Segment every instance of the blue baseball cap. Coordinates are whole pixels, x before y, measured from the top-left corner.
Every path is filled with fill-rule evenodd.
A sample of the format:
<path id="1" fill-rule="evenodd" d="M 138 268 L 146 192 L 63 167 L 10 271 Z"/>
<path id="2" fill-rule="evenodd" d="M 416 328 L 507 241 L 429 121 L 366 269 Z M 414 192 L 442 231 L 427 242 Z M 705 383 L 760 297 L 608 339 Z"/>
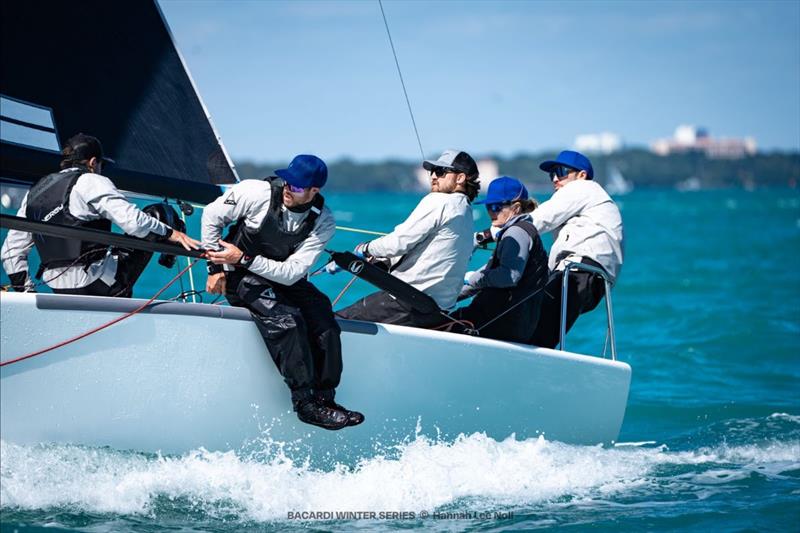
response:
<path id="1" fill-rule="evenodd" d="M 560 153 L 555 160 L 549 160 L 542 162 L 539 166 L 540 169 L 548 173 L 549 173 L 557 166 L 562 165 L 581 171 L 586 171 L 588 179 L 593 179 L 593 168 L 588 158 L 582 154 L 575 151 L 565 150 Z"/>
<path id="2" fill-rule="evenodd" d="M 489 185 L 487 195 L 483 200 L 475 202 L 475 204 L 495 204 L 510 203 L 515 201 L 528 199 L 529 195 L 527 190 L 521 182 L 515 178 L 507 176 L 502 176 L 493 180 Z"/>
<path id="3" fill-rule="evenodd" d="M 326 164 L 319 158 L 313 155 L 306 155 L 302 154 L 295 157 L 286 169 L 280 169 L 275 171 L 276 175 L 284 180 L 290 185 L 303 188 L 316 187 L 320 188 L 324 186 L 327 180 L 327 176 L 328 172 Z"/>

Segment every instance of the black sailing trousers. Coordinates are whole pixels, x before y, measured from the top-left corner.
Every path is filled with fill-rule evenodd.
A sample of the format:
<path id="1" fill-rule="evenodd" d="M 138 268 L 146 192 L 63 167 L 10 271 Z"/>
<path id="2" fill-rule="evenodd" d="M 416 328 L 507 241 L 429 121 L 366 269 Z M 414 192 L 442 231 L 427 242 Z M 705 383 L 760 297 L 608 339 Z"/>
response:
<path id="1" fill-rule="evenodd" d="M 275 283 L 255 275 L 237 270 L 226 275 L 226 297 L 231 305 L 248 308 L 275 364 L 292 394 L 292 398 L 295 403 L 310 397 L 315 393 L 332 398 L 334 390 L 339 384 L 343 367 L 340 336 L 341 330 L 334 317 L 330 300 L 305 278 L 290 286 Z"/>
<path id="2" fill-rule="evenodd" d="M 348 319 L 424 328 L 435 327 L 447 322 L 447 318 L 438 313 L 423 313 L 416 311 L 406 304 L 402 303 L 385 291 L 381 291 L 369 295 L 359 300 L 355 303 L 337 312 L 338 316 Z"/>
<path id="3" fill-rule="evenodd" d="M 553 348 L 560 342 L 560 327 L 562 292 L 563 271 L 555 271 L 551 276 L 545 288 L 540 315 L 536 330 L 528 343 L 542 347 Z M 593 272 L 570 272 L 568 282 L 566 331 L 570 330 L 579 315 L 595 309 L 605 294 L 604 280 Z M 595 266 L 601 266 L 592 260 L 584 258 L 582 262 Z"/>

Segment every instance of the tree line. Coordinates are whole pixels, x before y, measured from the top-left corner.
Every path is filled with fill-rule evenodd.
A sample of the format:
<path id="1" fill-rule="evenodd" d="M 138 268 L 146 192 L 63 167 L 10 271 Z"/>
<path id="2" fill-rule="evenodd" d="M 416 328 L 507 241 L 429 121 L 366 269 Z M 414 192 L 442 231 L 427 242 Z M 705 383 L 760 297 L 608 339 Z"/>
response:
<path id="1" fill-rule="evenodd" d="M 617 169 L 627 181 L 637 188 L 673 188 L 691 180 L 695 186 L 705 188 L 746 187 L 797 187 L 800 183 L 800 152 L 783 152 L 761 153 L 739 159 L 711 159 L 701 152 L 690 152 L 660 156 L 643 149 L 629 149 L 606 155 L 591 155 L 597 182 L 605 183 L 613 169 Z M 415 174 L 421 165 L 416 161 L 390 160 L 379 162 L 359 162 L 344 158 L 329 163 L 329 190 L 361 192 L 376 191 L 418 191 L 423 187 Z M 493 159 L 498 165 L 498 174 L 517 177 L 532 190 L 550 189 L 550 183 L 538 166 L 541 161 L 555 157 L 558 152 L 545 152 L 537 154 L 522 154 L 506 157 L 489 154 L 482 159 Z M 276 168 L 285 168 L 286 162 L 262 163 L 243 161 L 235 164 L 242 179 L 261 178 L 271 175 Z"/>

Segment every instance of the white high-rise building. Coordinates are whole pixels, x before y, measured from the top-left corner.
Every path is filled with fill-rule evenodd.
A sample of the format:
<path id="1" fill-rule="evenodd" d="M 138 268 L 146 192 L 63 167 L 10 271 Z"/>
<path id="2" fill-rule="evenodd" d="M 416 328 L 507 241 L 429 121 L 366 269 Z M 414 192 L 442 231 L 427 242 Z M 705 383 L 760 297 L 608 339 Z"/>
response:
<path id="1" fill-rule="evenodd" d="M 621 137 L 617 134 L 610 132 L 602 132 L 600 133 L 580 134 L 576 136 L 574 143 L 574 149 L 580 152 L 591 153 L 610 154 L 619 150 L 624 146 Z"/>
<path id="2" fill-rule="evenodd" d="M 716 158 L 737 159 L 757 153 L 757 145 L 755 139 L 751 137 L 739 138 L 712 138 L 705 128 L 689 125 L 681 125 L 676 128 L 673 138 L 662 138 L 651 143 L 651 152 L 664 156 L 674 153 L 693 151 L 704 152 L 708 158 Z"/>

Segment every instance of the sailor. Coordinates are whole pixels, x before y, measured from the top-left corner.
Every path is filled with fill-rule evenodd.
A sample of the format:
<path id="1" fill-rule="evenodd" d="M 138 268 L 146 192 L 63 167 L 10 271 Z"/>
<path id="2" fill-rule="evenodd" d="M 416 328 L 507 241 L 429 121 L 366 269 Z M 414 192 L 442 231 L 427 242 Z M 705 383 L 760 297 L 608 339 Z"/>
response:
<path id="1" fill-rule="evenodd" d="M 545 285 L 548 279 L 547 255 L 538 232 L 532 223 L 530 214 L 537 206 L 522 183 L 513 177 L 502 176 L 490 182 L 487 197 L 475 204 L 485 204 L 491 221 L 491 238 L 498 243 L 489 261 L 478 271 L 467 273 L 459 299 L 475 296 L 470 305 L 459 309 L 453 316 L 458 319 L 471 322 L 479 336 L 522 343 L 528 342 L 537 325 Z"/>
<path id="2" fill-rule="evenodd" d="M 559 343 L 560 331 L 562 281 L 566 262 L 577 262 L 601 268 L 608 276 L 612 284 L 617 280 L 623 261 L 623 229 L 620 211 L 615 203 L 602 187 L 593 180 L 593 169 L 590 160 L 582 154 L 574 151 L 562 151 L 555 160 L 544 161 L 539 165 L 540 169 L 548 173 L 555 191 L 551 198 L 540 205 L 532 214 L 533 224 L 540 233 L 554 231 L 554 241 L 549 256 L 549 267 L 553 273 L 547 285 L 539 323 L 530 343 L 544 347 L 554 347 Z M 578 270 L 569 274 L 566 331 L 570 329 L 579 315 L 594 309 L 604 295 L 604 281 L 599 275 Z"/>
<path id="3" fill-rule="evenodd" d="M 68 140 L 62 150 L 61 170 L 38 180 L 24 197 L 17 215 L 34 220 L 78 227 L 110 231 L 112 222 L 132 236 L 181 244 L 186 249 L 197 249 L 200 243 L 169 225 L 179 226 L 180 220 L 172 208 L 162 204 L 146 207 L 144 212 L 128 201 L 109 179 L 101 174 L 105 159 L 100 141 L 95 137 L 79 133 Z M 90 242 L 52 237 L 14 230 L 10 230 L 0 252 L 3 266 L 16 290 L 34 291 L 35 284 L 28 274 L 28 254 L 35 245 L 41 260 L 41 265 L 37 274 L 55 293 L 87 295 L 131 297 L 133 287 L 152 256 L 152 252 L 112 249 L 105 245 Z"/>
<path id="4" fill-rule="evenodd" d="M 356 252 L 373 261 L 389 261 L 391 274 L 429 295 L 442 310 L 452 307 L 456 302 L 472 251 L 472 226 L 473 222 L 471 202 L 477 195 L 480 187 L 478 167 L 473 158 L 464 151 L 446 150 L 436 161 L 423 161 L 423 166 L 431 175 L 431 192 L 422 199 L 407 219 L 387 235 L 357 246 Z M 412 309 L 386 292 L 381 291 L 369 295 L 337 313 L 345 318 L 419 327 L 432 327 L 447 321 L 440 313 L 423 314 Z"/>
<path id="5" fill-rule="evenodd" d="M 320 192 L 327 180 L 327 167 L 321 159 L 312 155 L 297 155 L 287 168 L 275 171 L 276 176 L 262 180 L 245 180 L 233 186 L 223 195 L 205 208 L 202 220 L 202 240 L 208 252 L 210 261 L 207 292 L 225 294 L 230 304 L 249 309 L 272 358 L 290 390 L 294 408 L 301 421 L 331 430 L 359 424 L 365 419 L 361 413 L 348 410 L 335 402 L 335 389 L 339 385 L 342 369 L 340 330 L 333 313 L 330 300 L 306 279 L 309 270 L 335 232 L 335 221 Z M 220 239 L 223 228 L 229 224 L 235 224 L 225 240 Z"/>

